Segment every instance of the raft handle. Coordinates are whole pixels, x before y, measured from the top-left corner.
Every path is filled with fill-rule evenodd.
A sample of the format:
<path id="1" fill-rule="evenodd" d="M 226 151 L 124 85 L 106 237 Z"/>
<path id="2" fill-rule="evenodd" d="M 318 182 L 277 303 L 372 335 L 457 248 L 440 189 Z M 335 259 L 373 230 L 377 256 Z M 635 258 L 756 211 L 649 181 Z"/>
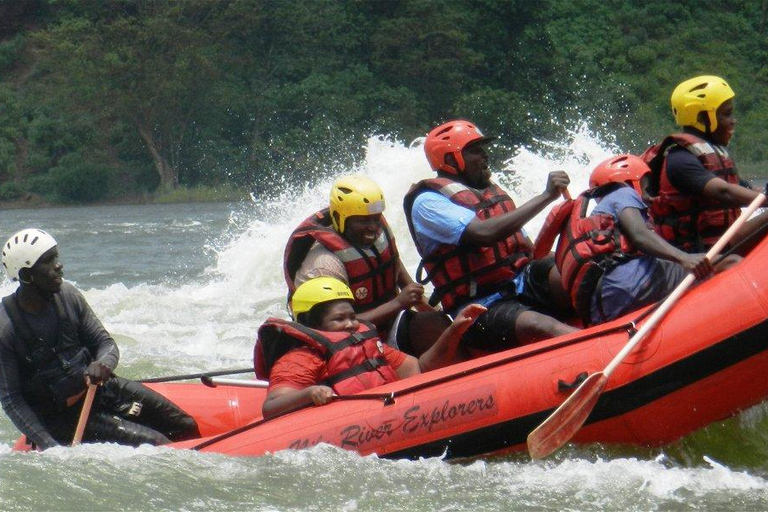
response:
<path id="1" fill-rule="evenodd" d="M 332 401 L 340 401 L 363 400 L 382 400 L 385 406 L 391 405 L 395 403 L 395 392 L 391 392 L 389 393 L 382 393 L 343 395 L 333 395 L 331 398 Z"/>
<path id="2" fill-rule="evenodd" d="M 568 383 L 559 378 L 558 382 L 558 391 L 562 393 L 563 392 L 571 391 L 579 386 L 588 376 L 588 372 L 585 371 L 578 374 L 572 383 Z"/>

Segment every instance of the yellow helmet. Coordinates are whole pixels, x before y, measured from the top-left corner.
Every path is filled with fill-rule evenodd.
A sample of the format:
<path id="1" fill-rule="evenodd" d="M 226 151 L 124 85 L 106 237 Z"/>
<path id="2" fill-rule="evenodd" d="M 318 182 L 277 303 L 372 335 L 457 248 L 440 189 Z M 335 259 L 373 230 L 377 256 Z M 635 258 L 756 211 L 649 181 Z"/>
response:
<path id="1" fill-rule="evenodd" d="M 332 186 L 330 196 L 330 212 L 333 226 L 339 234 L 344 232 L 346 219 L 351 216 L 365 216 L 383 213 L 385 206 L 384 196 L 379 186 L 372 180 L 366 177 L 354 175 L 338 179 Z"/>
<path id="2" fill-rule="evenodd" d="M 354 297 L 349 287 L 343 282 L 335 278 L 329 277 L 318 277 L 307 281 L 300 285 L 295 291 L 291 300 L 291 312 L 295 321 L 299 314 L 310 311 L 315 305 L 326 302 L 342 299 L 354 301 Z"/>
<path id="3" fill-rule="evenodd" d="M 710 129 L 713 133 L 717 128 L 716 110 L 726 101 L 734 97 L 735 93 L 724 79 L 716 76 L 705 75 L 696 77 L 685 81 L 679 84 L 672 93 L 671 100 L 672 111 L 677 124 L 683 126 L 691 126 L 705 133 L 707 127 L 697 120 L 699 112 L 706 111 L 709 118 Z"/>

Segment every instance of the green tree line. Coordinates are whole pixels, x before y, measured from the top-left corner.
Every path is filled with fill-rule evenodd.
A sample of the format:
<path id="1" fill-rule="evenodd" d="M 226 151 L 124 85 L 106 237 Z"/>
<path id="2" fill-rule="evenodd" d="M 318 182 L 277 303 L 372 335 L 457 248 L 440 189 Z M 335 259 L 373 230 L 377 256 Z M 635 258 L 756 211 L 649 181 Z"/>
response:
<path id="1" fill-rule="evenodd" d="M 0 201 L 31 191 L 54 201 L 82 202 L 180 187 L 229 185 L 257 190 L 308 178 L 361 158 L 364 142 L 371 134 L 389 134 L 406 141 L 423 134 L 435 123 L 454 117 L 470 118 L 511 145 L 536 145 L 537 141 L 555 139 L 586 119 L 591 129 L 623 150 L 637 152 L 675 128 L 669 112 L 669 96 L 676 83 L 701 73 L 726 77 L 737 92 L 739 126 L 733 149 L 738 161 L 759 169 L 766 156 L 768 106 L 764 93 L 768 79 L 767 0 L 644 0 L 172 0 L 0 0 Z"/>

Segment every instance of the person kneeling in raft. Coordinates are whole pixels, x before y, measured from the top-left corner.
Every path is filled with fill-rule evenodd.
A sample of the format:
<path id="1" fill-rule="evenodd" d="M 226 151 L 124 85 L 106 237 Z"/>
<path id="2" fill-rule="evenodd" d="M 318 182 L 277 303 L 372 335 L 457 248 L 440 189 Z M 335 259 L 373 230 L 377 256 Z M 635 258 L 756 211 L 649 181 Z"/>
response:
<path id="1" fill-rule="evenodd" d="M 133 446 L 144 444 L 159 445 L 200 436 L 196 420 L 165 397 L 140 383 L 113 375 L 119 359 L 118 347 L 80 292 L 70 283 L 63 280 L 63 266 L 59 259 L 58 244 L 50 234 L 38 229 L 25 229 L 11 236 L 1 248 L 3 265 L 10 279 L 20 283 L 15 292 L 3 298 L 0 304 L 0 404 L 15 426 L 40 450 L 72 443 L 85 405 L 88 385 L 98 385 L 90 411 L 78 442 L 112 442 Z"/>
<path id="2" fill-rule="evenodd" d="M 357 320 L 353 307 L 354 297 L 348 286 L 335 278 L 319 277 L 307 281 L 296 289 L 291 301 L 293 322 L 270 318 L 260 327 L 254 355 L 255 372 L 258 378 L 268 379 L 270 383 L 262 411 L 265 419 L 308 404 L 322 405 L 328 403 L 335 394 L 348 395 L 411 376 L 459 362 L 458 345 L 465 331 L 486 308 L 475 303 L 465 307 L 432 347 L 417 358 L 383 344 L 373 324 Z M 354 338 L 354 343 L 348 343 L 349 338 Z"/>

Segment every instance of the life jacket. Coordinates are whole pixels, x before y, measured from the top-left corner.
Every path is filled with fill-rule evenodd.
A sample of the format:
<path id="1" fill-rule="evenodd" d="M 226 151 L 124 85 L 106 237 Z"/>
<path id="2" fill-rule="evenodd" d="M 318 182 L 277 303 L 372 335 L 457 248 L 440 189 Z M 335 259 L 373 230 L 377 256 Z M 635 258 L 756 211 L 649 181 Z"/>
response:
<path id="1" fill-rule="evenodd" d="M 709 249 L 736 219 L 742 213 L 739 207 L 725 205 L 705 198 L 684 193 L 673 186 L 668 178 L 666 157 L 670 149 L 675 146 L 682 147 L 694 155 L 705 168 L 716 176 L 731 184 L 739 185 L 739 177 L 733 161 L 724 147 L 712 144 L 701 138 L 687 133 L 679 133 L 668 136 L 661 143 L 647 149 L 641 156 L 652 170 L 652 192 L 654 196 L 650 208 L 656 231 L 665 240 L 687 252 L 699 252 Z"/>
<path id="2" fill-rule="evenodd" d="M 554 244 L 555 239 L 559 236 L 564 223 L 568 220 L 573 209 L 574 202 L 571 198 L 563 202 L 556 205 L 551 209 L 540 231 L 534 244 L 533 259 L 540 259 L 546 257 L 550 252 Z"/>
<path id="3" fill-rule="evenodd" d="M 23 348 L 20 368 L 23 398 L 31 407 L 42 414 L 47 414 L 63 411 L 67 406 L 67 399 L 80 393 L 86 389 L 84 371 L 93 358 L 89 350 L 79 341 L 77 330 L 68 315 L 59 294 L 55 293 L 53 298 L 58 324 L 58 338 L 55 345 L 35 336 L 25 317 L 21 313 L 15 293 L 4 297 L 2 302 Z"/>
<path id="4" fill-rule="evenodd" d="M 399 255 L 393 235 L 383 216 L 381 232 L 372 246 L 368 248 L 361 248 L 350 243 L 333 228 L 328 207 L 306 218 L 291 234 L 284 253 L 284 276 L 289 289 L 289 301 L 296 288 L 295 276 L 312 245 L 316 241 L 335 254 L 344 264 L 349 280 L 348 284 L 355 298 L 354 310 L 359 313 L 373 309 L 395 298 L 397 294 L 397 263 Z"/>
<path id="5" fill-rule="evenodd" d="M 574 200 L 561 203 L 550 212 L 536 243 L 537 253 L 542 254 L 548 253 L 556 236 L 560 235 L 555 254 L 555 263 L 560 273 L 563 287 L 569 295 L 574 308 L 584 324 L 588 326 L 591 322 L 591 298 L 603 274 L 614 266 L 637 256 L 637 252 L 627 238 L 622 235 L 612 216 L 604 214 L 595 214 L 587 215 L 589 201 L 616 189 L 618 185 L 610 185 L 587 190 Z"/>
<path id="6" fill-rule="evenodd" d="M 257 378 L 268 380 L 272 369 L 277 360 L 292 349 L 303 346 L 307 346 L 318 352 L 326 363 L 328 376 L 321 384 L 329 385 L 337 394 L 352 394 L 398 380 L 396 372 L 387 362 L 383 355 L 383 345 L 374 326 L 366 322 L 361 322 L 357 333 L 319 331 L 297 323 L 270 317 L 259 329 L 257 342 L 254 349 L 254 367 Z"/>
<path id="7" fill-rule="evenodd" d="M 512 279 L 531 259 L 533 244 L 519 231 L 513 235 L 488 246 L 467 244 L 455 245 L 443 244 L 429 256 L 416 244 L 422 259 L 417 272 L 417 281 L 422 284 L 432 282 L 434 290 L 429 302 L 434 306 L 441 301 L 445 310 L 451 310 L 469 302 L 476 297 L 483 297 L 509 287 Z M 512 200 L 501 188 L 494 184 L 481 191 L 450 179 L 438 177 L 421 181 L 413 186 L 405 196 L 404 207 L 408 224 L 413 240 L 417 240 L 411 213 L 416 196 L 427 189 L 437 191 L 454 203 L 474 211 L 477 217 L 484 220 L 515 210 L 516 206 Z M 426 277 L 421 276 L 424 269 L 427 273 Z"/>

